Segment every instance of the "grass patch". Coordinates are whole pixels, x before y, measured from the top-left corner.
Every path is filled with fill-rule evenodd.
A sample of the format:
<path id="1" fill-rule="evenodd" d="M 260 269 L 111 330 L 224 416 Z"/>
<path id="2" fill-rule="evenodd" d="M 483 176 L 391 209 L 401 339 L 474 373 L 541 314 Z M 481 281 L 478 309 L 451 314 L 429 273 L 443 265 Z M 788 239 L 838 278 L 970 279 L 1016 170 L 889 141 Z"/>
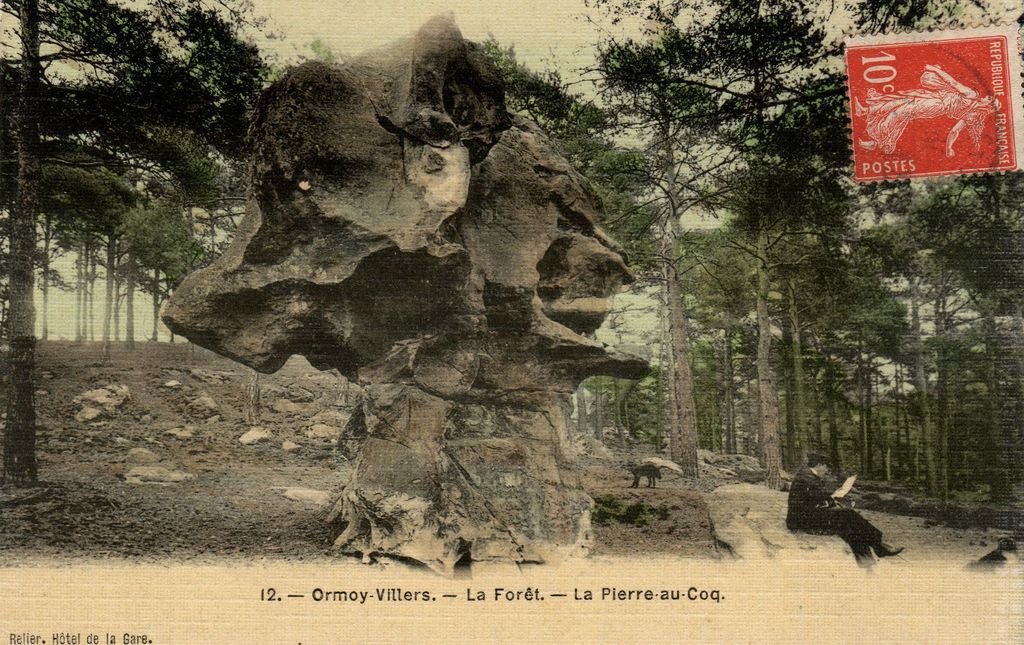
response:
<path id="1" fill-rule="evenodd" d="M 658 508 L 642 502 L 626 504 L 620 499 L 613 496 L 600 496 L 595 499 L 595 505 L 592 515 L 592 519 L 596 524 L 606 526 L 614 522 L 639 526 L 645 526 L 654 519 L 667 519 L 669 515 L 669 510 L 663 507 Z"/>

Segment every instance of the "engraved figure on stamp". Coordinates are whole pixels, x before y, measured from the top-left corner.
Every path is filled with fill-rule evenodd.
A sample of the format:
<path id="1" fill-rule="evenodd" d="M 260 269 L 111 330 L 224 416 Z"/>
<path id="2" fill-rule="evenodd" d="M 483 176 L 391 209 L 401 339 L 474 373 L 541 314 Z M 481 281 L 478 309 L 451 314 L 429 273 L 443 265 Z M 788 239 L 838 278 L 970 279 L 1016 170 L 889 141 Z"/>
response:
<path id="1" fill-rule="evenodd" d="M 979 92 L 959 82 L 937 65 L 926 65 L 920 79 L 920 87 L 895 93 L 880 93 L 873 88 L 869 89 L 865 100 L 866 106 L 855 98 L 855 114 L 859 117 L 866 117 L 868 140 L 860 139 L 857 145 L 866 150 L 880 149 L 886 154 L 892 154 L 900 138 L 912 120 L 945 117 L 957 120 L 947 135 L 945 151 L 946 157 L 952 158 L 955 154 L 953 146 L 964 129 L 969 132 L 976 149 L 980 147 L 984 120 L 1000 108 L 1000 100 L 992 96 L 981 97 Z"/>

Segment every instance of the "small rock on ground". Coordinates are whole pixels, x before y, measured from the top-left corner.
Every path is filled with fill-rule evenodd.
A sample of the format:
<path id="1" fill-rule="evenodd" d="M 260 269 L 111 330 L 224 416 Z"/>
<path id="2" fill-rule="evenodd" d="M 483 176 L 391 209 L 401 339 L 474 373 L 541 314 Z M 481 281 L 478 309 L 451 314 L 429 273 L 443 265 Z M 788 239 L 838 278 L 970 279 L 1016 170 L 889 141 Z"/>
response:
<path id="1" fill-rule="evenodd" d="M 75 420 L 81 423 L 92 421 L 102 416 L 103 412 L 101 409 L 89 406 L 84 406 L 75 416 Z"/>
<path id="2" fill-rule="evenodd" d="M 206 411 L 214 413 L 219 411 L 219 405 L 213 397 L 204 393 L 190 402 L 189 407 L 198 411 Z"/>
<path id="3" fill-rule="evenodd" d="M 147 466 L 138 466 L 130 470 L 125 476 L 125 481 L 134 484 L 155 483 L 159 484 L 168 483 L 179 483 L 193 479 L 195 475 L 176 470 L 171 470 L 163 467 Z"/>
<path id="4" fill-rule="evenodd" d="M 286 398 L 277 398 L 272 402 L 271 407 L 274 411 L 283 414 L 296 414 L 304 412 L 306 408 L 305 407 Z"/>
<path id="5" fill-rule="evenodd" d="M 308 438 L 315 439 L 335 440 L 340 436 L 341 430 L 337 427 L 324 424 L 314 424 L 305 433 Z"/>
<path id="6" fill-rule="evenodd" d="M 241 436 L 239 438 L 239 442 L 244 445 L 252 445 L 264 440 L 268 439 L 272 436 L 271 432 L 259 426 L 252 428 Z"/>
<path id="7" fill-rule="evenodd" d="M 76 403 L 89 402 L 111 408 L 119 407 L 131 398 L 130 390 L 127 386 L 114 384 L 105 387 L 87 391 L 82 393 L 72 400 Z"/>

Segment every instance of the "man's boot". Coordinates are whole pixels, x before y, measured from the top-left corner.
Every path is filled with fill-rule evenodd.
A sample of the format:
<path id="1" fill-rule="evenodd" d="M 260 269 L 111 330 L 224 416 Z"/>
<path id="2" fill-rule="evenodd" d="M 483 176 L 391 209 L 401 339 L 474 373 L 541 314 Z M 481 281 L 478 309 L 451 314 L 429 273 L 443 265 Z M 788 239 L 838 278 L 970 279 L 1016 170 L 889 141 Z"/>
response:
<path id="1" fill-rule="evenodd" d="M 893 556 L 897 555 L 903 551 L 904 547 L 895 548 L 883 542 L 882 542 L 873 548 L 877 557 L 881 558 Z"/>

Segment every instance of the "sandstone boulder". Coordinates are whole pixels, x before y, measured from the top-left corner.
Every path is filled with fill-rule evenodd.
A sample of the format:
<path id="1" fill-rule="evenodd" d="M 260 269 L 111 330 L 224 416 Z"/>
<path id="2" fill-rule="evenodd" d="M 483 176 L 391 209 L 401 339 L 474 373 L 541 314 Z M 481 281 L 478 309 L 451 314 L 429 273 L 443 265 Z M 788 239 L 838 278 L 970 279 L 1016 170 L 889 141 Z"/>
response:
<path id="1" fill-rule="evenodd" d="M 823 560 L 838 561 L 847 558 L 851 566 L 855 564 L 852 554 L 844 541 L 838 537 L 813 535 L 789 530 L 785 524 L 788 497 L 786 493 L 772 490 L 760 485 L 742 483 L 720 486 L 705 497 L 717 538 L 723 548 L 739 558 L 751 560 L 779 559 L 790 560 Z"/>
<path id="2" fill-rule="evenodd" d="M 282 397 L 274 400 L 271 404 L 271 409 L 278 413 L 292 415 L 305 413 L 306 409 L 305 406 Z"/>
<path id="3" fill-rule="evenodd" d="M 99 408 L 88 406 L 84 406 L 75 416 L 75 420 L 81 423 L 85 423 L 93 421 L 103 416 L 104 412 Z"/>
<path id="4" fill-rule="evenodd" d="M 323 424 L 314 424 L 308 428 L 305 434 L 307 438 L 314 439 L 320 439 L 334 441 L 339 438 L 341 431 L 339 427 Z"/>
<path id="5" fill-rule="evenodd" d="M 87 391 L 80 394 L 73 399 L 73 403 L 90 403 L 94 405 L 102 406 L 111 410 L 121 407 L 126 401 L 130 400 L 131 396 L 129 388 L 123 385 L 113 384 L 108 386 Z"/>
<path id="6" fill-rule="evenodd" d="M 725 453 L 715 453 L 704 450 L 699 450 L 699 459 L 703 463 L 723 474 L 737 479 L 742 482 L 749 483 L 757 483 L 764 482 L 766 475 L 765 470 L 759 463 L 758 458 L 748 455 Z"/>
<path id="7" fill-rule="evenodd" d="M 168 484 L 184 482 L 193 479 L 195 475 L 177 470 L 156 466 L 138 466 L 131 469 L 125 476 L 125 482 L 135 484 Z"/>
<path id="8" fill-rule="evenodd" d="M 203 416 L 215 414 L 219 411 L 220 407 L 216 400 L 207 393 L 203 392 L 198 396 L 190 401 L 188 405 L 189 409 L 196 415 Z"/>
<path id="9" fill-rule="evenodd" d="M 272 433 L 264 428 L 258 426 L 252 428 L 239 437 L 238 441 L 243 445 L 252 445 L 268 439 L 272 437 Z"/>
<path id="10" fill-rule="evenodd" d="M 354 458 L 351 478 L 329 516 L 339 525 L 338 549 L 366 557 L 388 555 L 417 560 L 443 572 L 465 561 L 536 562 L 583 549 L 588 539 L 590 499 L 580 487 L 565 421 L 565 398 L 588 375 L 640 378 L 647 368 L 643 359 L 612 351 L 590 337 L 608 312 L 613 296 L 632 279 L 618 247 L 596 227 L 597 200 L 587 185 L 535 123 L 509 116 L 500 79 L 480 46 L 464 40 L 450 18 L 435 18 L 408 40 L 337 66 L 310 62 L 287 72 L 263 94 L 253 124 L 252 197 L 231 246 L 215 263 L 187 277 L 164 305 L 163 320 L 172 331 L 262 372 L 273 372 L 298 353 L 319 369 L 333 369 L 362 386 L 363 399 L 344 428 L 341 452 Z M 301 405 L 283 396 L 270 405 L 279 414 L 302 414 Z"/>

